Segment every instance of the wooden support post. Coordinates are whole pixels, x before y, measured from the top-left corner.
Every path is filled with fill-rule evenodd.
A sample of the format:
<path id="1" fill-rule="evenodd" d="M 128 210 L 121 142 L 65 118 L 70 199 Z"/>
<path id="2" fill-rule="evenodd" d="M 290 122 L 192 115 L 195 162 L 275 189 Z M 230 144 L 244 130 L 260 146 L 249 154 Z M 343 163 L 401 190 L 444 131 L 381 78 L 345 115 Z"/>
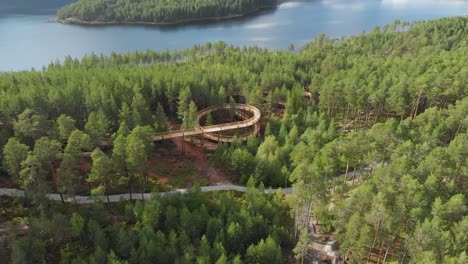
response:
<path id="1" fill-rule="evenodd" d="M 203 143 L 204 137 L 203 129 L 201 135 L 200 145 L 203 150 L 204 147 L 204 143 L 203 145 L 204 141 Z"/>
<path id="2" fill-rule="evenodd" d="M 182 153 L 185 154 L 185 139 L 184 132 L 182 132 Z"/>

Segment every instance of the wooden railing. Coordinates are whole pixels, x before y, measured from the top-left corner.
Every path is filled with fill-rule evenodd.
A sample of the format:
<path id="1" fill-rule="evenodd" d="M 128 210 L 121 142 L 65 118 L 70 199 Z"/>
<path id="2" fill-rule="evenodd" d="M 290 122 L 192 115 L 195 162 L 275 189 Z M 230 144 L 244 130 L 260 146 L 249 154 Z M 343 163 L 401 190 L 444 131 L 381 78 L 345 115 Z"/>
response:
<path id="1" fill-rule="evenodd" d="M 249 112 L 253 113 L 253 117 L 240 121 L 227 123 L 207 126 L 201 126 L 200 123 L 201 119 L 209 113 L 222 109 L 230 109 L 232 105 L 226 104 L 222 106 L 212 106 L 199 111 L 197 117 L 195 127 L 192 129 L 185 129 L 166 132 L 158 133 L 153 136 L 153 140 L 157 141 L 179 137 L 182 137 L 194 135 L 198 135 L 202 134 L 202 136 L 216 141 L 221 140 L 221 136 L 210 135 L 210 133 L 219 132 L 242 128 L 253 126 L 257 124 L 261 117 L 261 113 L 259 109 L 253 106 L 242 104 L 234 104 L 236 110 L 250 111 Z M 223 137 L 224 142 L 232 142 L 232 137 Z M 256 126 L 253 133 L 257 134 L 260 128 Z"/>

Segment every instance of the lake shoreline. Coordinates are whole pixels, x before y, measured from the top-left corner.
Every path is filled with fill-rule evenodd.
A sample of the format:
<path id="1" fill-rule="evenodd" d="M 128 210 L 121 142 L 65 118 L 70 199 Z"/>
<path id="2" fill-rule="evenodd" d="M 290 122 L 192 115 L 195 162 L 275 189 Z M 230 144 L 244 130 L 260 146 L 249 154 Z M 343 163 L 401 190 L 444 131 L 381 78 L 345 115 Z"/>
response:
<path id="1" fill-rule="evenodd" d="M 126 26 L 124 25 L 133 26 L 156 26 L 154 27 L 174 26 L 188 24 L 193 22 L 197 23 L 208 22 L 222 21 L 236 19 L 245 17 L 259 13 L 263 11 L 276 9 L 280 5 L 265 6 L 260 7 L 248 12 L 241 14 L 236 14 L 224 16 L 214 17 L 187 19 L 171 22 L 147 22 L 143 21 L 127 22 L 123 22 L 111 21 L 107 22 L 103 21 L 84 21 L 77 18 L 55 19 L 56 22 L 67 25 L 90 26 L 112 26 L 117 25 Z"/>

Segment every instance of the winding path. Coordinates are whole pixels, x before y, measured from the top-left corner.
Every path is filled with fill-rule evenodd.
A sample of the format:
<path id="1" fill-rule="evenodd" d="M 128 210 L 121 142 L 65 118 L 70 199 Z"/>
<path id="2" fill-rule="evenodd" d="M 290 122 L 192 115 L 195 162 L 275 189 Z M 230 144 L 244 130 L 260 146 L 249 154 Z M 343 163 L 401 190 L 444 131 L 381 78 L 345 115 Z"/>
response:
<path id="1" fill-rule="evenodd" d="M 113 203 L 128 200 L 147 200 L 153 197 L 159 197 L 181 193 L 187 193 L 190 189 L 177 189 L 172 191 L 153 193 L 133 193 L 130 195 L 129 193 L 113 195 L 109 195 L 109 202 Z M 108 203 L 107 196 L 103 195 L 89 196 L 74 196 L 63 195 L 64 200 L 63 201 L 68 203 L 87 204 L 91 204 L 97 201 Z M 201 192 L 230 191 L 245 192 L 248 187 L 231 184 L 221 184 L 223 185 L 211 186 L 205 186 L 201 187 Z M 25 197 L 25 192 L 18 189 L 0 188 L 0 196 L 19 197 Z M 265 189 L 263 193 L 270 193 L 279 191 L 288 195 L 293 192 L 294 188 L 290 186 L 290 188 Z M 62 201 L 60 194 L 50 193 L 45 196 L 50 200 L 57 201 Z M 365 172 L 369 171 L 376 167 L 375 165 L 371 165 L 361 170 L 355 171 L 355 176 L 359 176 Z M 345 177 L 345 173 L 335 177 L 335 179 L 340 179 Z"/>

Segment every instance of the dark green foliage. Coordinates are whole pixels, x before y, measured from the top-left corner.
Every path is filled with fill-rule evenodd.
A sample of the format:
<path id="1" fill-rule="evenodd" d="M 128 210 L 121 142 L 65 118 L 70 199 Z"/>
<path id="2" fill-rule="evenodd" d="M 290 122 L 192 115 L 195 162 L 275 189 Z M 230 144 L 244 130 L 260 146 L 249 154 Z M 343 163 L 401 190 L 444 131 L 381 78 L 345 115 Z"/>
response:
<path id="1" fill-rule="evenodd" d="M 108 210 L 98 204 L 87 208 L 55 208 L 56 212 L 48 214 L 52 216 L 37 216 L 31 211 L 28 221 L 29 229 L 23 238 L 12 238 L 6 241 L 11 247 L 11 258 L 14 263 L 21 263 L 41 260 L 48 262 L 58 257 L 63 261 L 75 262 L 104 263 L 111 260 L 132 263 L 182 263 L 186 261 L 201 263 L 214 263 L 218 261 L 233 261 L 238 255 L 248 263 L 250 259 L 257 259 L 275 252 L 271 259 L 278 263 L 283 263 L 281 245 L 285 251 L 290 250 L 291 236 L 277 236 L 277 229 L 287 229 L 292 224 L 282 195 L 266 195 L 254 190 L 249 190 L 248 194 L 238 197 L 231 193 L 221 193 L 205 194 L 196 189 L 191 189 L 188 195 L 177 194 L 136 203 L 123 202 Z M 131 208 L 130 214 L 124 214 L 125 208 Z M 271 237 L 282 237 L 276 241 Z M 68 213 L 62 214 L 65 209 Z"/>
<path id="2" fill-rule="evenodd" d="M 124 0 L 81 0 L 59 10 L 57 14 L 58 18 L 64 20 L 68 18 L 78 19 L 83 22 L 108 22 L 119 23 L 146 22 L 162 24 L 167 23 L 184 22 L 192 20 L 200 20 L 212 18 L 235 16 L 253 12 L 263 8 L 276 6 L 277 0 L 234 0 L 230 1 L 214 0 L 191 1 L 175 0 L 138 0 L 134 1 Z"/>

